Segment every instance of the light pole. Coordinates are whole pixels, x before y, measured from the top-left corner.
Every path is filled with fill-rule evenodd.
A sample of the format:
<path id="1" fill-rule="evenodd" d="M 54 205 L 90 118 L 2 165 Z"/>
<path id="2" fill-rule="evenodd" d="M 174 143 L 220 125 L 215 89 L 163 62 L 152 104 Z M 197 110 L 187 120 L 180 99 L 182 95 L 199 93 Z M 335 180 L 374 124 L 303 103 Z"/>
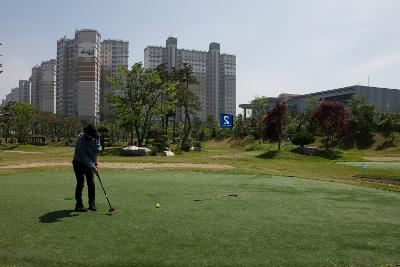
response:
<path id="1" fill-rule="evenodd" d="M 0 75 L 3 71 L 2 69 L 1 71 L 2 65 L 2 63 L 0 61 Z M 2 44 L 3 43 L 0 43 L 0 47 Z M 3 55 L 1 54 L 0 54 L 1 57 Z"/>

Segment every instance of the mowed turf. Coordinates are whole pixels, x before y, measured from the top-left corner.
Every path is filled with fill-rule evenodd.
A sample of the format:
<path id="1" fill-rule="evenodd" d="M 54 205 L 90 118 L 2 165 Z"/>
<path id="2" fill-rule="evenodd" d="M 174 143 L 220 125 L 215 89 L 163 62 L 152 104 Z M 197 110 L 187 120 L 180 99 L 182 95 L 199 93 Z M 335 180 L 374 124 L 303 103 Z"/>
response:
<path id="1" fill-rule="evenodd" d="M 258 175 L 236 175 L 238 198 L 227 197 L 231 192 L 232 174 L 162 170 L 102 171 L 102 179 L 111 200 L 117 211 L 115 215 L 107 216 L 108 207 L 98 182 L 96 183 L 98 212 L 78 213 L 72 212 L 75 200 L 68 200 L 74 193 L 75 179 L 71 170 L 59 169 L 42 171 L 27 171 L 0 176 L 1 195 L 0 264 L 23 266 L 81 266 L 85 265 L 100 266 L 301 266 L 377 266 L 400 263 L 400 193 L 342 184 L 296 178 Z M 160 203 L 161 209 L 154 208 L 155 203 Z M 86 186 L 83 199 L 87 200 Z"/>

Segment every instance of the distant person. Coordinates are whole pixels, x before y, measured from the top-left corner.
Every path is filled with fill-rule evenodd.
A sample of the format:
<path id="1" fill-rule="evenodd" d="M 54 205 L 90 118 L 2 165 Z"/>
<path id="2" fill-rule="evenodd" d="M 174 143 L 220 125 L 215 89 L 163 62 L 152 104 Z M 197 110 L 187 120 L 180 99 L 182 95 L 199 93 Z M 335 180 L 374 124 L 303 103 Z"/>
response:
<path id="1" fill-rule="evenodd" d="M 83 133 L 79 134 L 78 139 L 76 143 L 74 156 L 73 161 L 73 166 L 77 182 L 76 186 L 75 195 L 76 202 L 75 211 L 82 212 L 87 212 L 88 209 L 93 211 L 97 210 L 95 202 L 95 191 L 94 174 L 98 175 L 98 169 L 99 171 L 97 156 L 101 150 L 100 139 L 97 131 L 94 125 L 90 124 L 83 129 Z M 89 205 L 87 210 L 84 206 L 82 199 L 82 191 L 84 187 L 84 178 L 86 175 L 86 181 L 88 188 L 88 203 Z"/>

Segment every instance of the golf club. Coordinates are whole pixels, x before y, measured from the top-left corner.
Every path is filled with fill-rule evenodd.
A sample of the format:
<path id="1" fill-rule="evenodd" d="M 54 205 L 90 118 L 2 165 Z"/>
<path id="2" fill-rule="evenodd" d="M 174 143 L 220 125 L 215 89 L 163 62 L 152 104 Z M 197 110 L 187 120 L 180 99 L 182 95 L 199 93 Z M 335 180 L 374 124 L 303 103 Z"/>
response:
<path id="1" fill-rule="evenodd" d="M 106 198 L 109 205 L 109 213 L 111 213 L 115 211 L 115 208 L 112 208 L 112 207 L 106 192 L 103 186 L 102 182 L 100 178 L 100 176 L 97 172 L 96 175 L 98 178 L 104 193 Z"/>

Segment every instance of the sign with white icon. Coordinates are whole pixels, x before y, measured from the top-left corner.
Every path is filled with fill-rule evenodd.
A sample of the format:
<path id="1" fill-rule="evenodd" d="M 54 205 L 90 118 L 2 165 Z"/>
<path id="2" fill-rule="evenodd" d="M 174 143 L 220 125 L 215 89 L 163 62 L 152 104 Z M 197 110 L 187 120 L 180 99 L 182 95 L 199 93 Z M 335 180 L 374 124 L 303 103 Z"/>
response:
<path id="1" fill-rule="evenodd" d="M 229 114 L 220 114 L 220 128 L 229 128 L 229 129 L 233 128 L 233 115 Z"/>

